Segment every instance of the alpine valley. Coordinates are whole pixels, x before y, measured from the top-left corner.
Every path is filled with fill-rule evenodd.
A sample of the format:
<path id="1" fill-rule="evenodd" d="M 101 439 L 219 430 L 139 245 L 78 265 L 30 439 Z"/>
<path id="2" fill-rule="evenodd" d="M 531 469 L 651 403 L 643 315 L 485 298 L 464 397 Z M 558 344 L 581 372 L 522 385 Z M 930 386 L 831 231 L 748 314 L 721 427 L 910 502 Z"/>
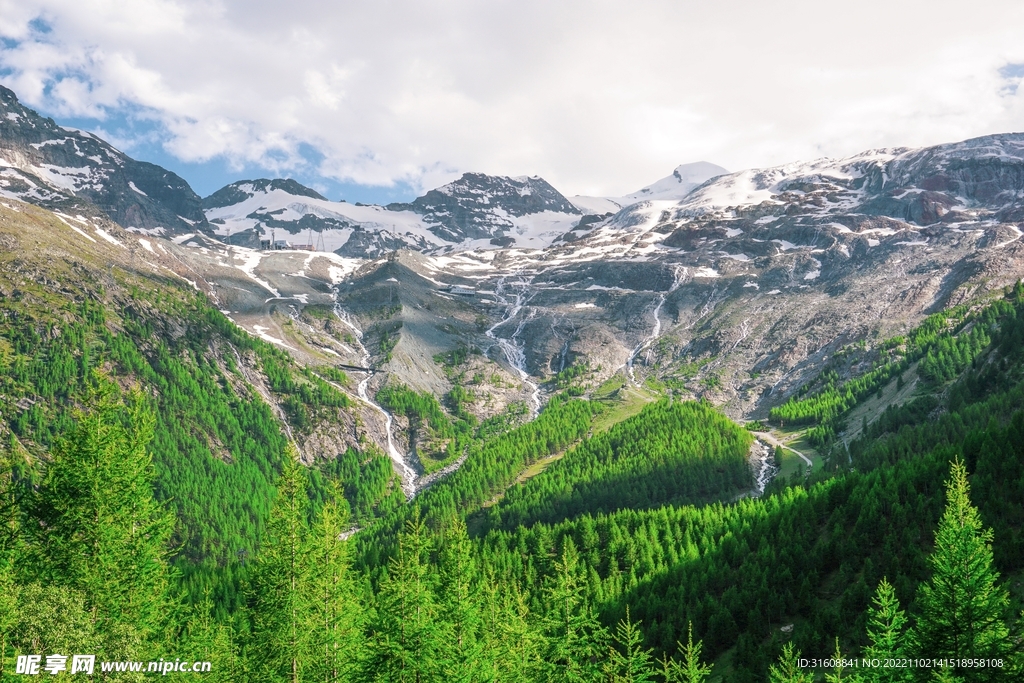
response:
<path id="1" fill-rule="evenodd" d="M 95 135 L 45 119 L 0 86 L 0 681 L 19 680 L 25 655 L 88 652 L 105 661 L 173 659 L 213 662 L 204 679 L 220 681 L 1022 681 L 1021 610 L 1024 551 L 1024 133 L 999 134 L 921 149 L 897 148 L 732 173 L 708 162 L 688 163 L 643 189 L 622 197 L 565 196 L 542 178 L 467 174 L 410 202 L 380 206 L 331 200 L 291 179 L 240 179 L 202 199 L 175 173 L 125 155 Z M 102 674 L 127 681 L 147 678 L 126 664 Z M 919 662 L 903 668 L 871 667 L 871 658 Z"/>

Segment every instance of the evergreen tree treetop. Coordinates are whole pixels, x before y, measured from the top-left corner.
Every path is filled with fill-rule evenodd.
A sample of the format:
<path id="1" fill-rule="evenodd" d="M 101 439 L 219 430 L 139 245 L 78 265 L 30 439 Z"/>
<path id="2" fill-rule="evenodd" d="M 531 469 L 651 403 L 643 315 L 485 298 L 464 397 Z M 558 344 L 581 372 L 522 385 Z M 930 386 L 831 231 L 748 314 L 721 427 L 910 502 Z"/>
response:
<path id="1" fill-rule="evenodd" d="M 971 505 L 966 467 L 957 459 L 953 464 L 946 487 L 947 505 L 936 532 L 935 549 L 930 559 L 933 574 L 931 580 L 921 586 L 919 593 L 921 612 L 918 627 L 921 655 L 956 659 L 979 658 L 1006 658 L 1013 651 L 1008 629 L 1004 620 L 1009 607 L 1007 590 L 997 585 L 999 574 L 993 569 L 992 530 L 984 528 L 978 509 Z M 995 668 L 973 670 L 957 667 L 952 672 L 968 681 L 1002 680 L 1003 672 Z"/>

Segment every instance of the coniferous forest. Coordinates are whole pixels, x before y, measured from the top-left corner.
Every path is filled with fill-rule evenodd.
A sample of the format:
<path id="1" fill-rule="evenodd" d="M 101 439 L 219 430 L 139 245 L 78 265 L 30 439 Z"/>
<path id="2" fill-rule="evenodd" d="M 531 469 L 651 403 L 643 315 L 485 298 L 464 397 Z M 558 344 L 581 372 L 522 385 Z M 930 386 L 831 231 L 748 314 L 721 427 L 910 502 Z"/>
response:
<path id="1" fill-rule="evenodd" d="M 909 335 L 881 342 L 873 366 L 846 381 L 831 366 L 770 415 L 772 423 L 806 426 L 826 466 L 775 478 L 758 497 L 748 456 L 754 436 L 706 403 L 666 395 L 627 419 L 597 427 L 606 407 L 576 391 L 553 394 L 535 420 L 482 425 L 465 413 L 448 416 L 435 398 L 392 385 L 379 400 L 432 435 L 442 462 L 464 456 L 462 467 L 407 502 L 386 456 L 367 442 L 324 463 L 303 464 L 276 414 L 245 389 L 244 373 L 257 367 L 295 426 L 350 409 L 341 372 L 298 367 L 286 354 L 240 331 L 196 294 L 151 292 L 148 304 L 189 321 L 184 333 L 164 337 L 130 300 L 104 307 L 85 297 L 57 312 L 7 300 L 0 337 L 0 386 L 8 428 L 0 453 L 0 680 L 22 680 L 14 662 L 25 653 L 92 653 L 105 662 L 170 658 L 212 662 L 209 673 L 168 673 L 171 678 L 217 681 L 555 681 L 990 682 L 1023 680 L 1021 592 L 1024 563 L 1024 288 L 1020 284 L 983 304 L 953 308 L 929 318 Z M 913 372 L 921 390 L 844 441 L 850 410 Z M 96 672 L 112 680 L 142 680 L 154 674 Z M 524 481 L 520 475 L 538 464 L 548 465 Z"/>

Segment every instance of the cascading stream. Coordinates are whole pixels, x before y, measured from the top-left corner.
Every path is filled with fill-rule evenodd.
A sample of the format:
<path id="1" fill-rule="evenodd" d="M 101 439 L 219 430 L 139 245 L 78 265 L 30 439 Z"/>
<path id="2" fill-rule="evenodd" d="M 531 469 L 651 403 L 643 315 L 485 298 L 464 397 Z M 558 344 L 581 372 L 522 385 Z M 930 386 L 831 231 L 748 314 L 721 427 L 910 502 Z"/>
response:
<path id="1" fill-rule="evenodd" d="M 514 302 L 505 296 L 506 286 L 506 279 L 503 275 L 496 282 L 494 295 L 497 301 L 506 306 L 504 317 L 484 333 L 500 347 L 508 363 L 517 373 L 522 381 L 531 387 L 531 415 L 535 417 L 540 411 L 539 385 L 531 380 L 526 368 L 525 345 L 517 341 L 526 324 L 535 315 L 532 310 L 524 317 L 520 319 L 513 334 L 507 338 L 498 337 L 495 330 L 516 318 L 532 297 L 528 291 L 532 279 L 520 276 L 519 280 L 507 286 L 514 294 Z"/>
<path id="2" fill-rule="evenodd" d="M 658 301 L 653 310 L 654 322 L 651 333 L 640 342 L 631 353 L 625 365 L 629 380 L 634 384 L 638 384 L 635 376 L 633 367 L 636 359 L 642 352 L 647 351 L 645 358 L 648 362 L 652 345 L 660 338 L 662 323 L 660 316 L 660 311 L 668 296 L 683 284 L 687 271 L 686 267 L 676 266 L 673 273 L 673 283 L 668 290 L 660 294 Z"/>
<path id="3" fill-rule="evenodd" d="M 417 474 L 406 461 L 403 455 L 395 446 L 392 434 L 393 417 L 389 412 L 369 397 L 367 389 L 373 373 L 367 373 L 365 378 L 357 384 L 357 395 L 359 399 L 382 414 L 384 418 L 388 454 L 402 480 L 402 487 L 408 499 L 412 499 L 417 491 L 416 484 Z M 356 343 L 362 355 L 361 364 L 365 367 L 370 367 L 370 354 L 362 344 L 362 331 L 353 323 L 348 314 L 339 304 L 335 302 L 334 311 L 337 318 L 344 324 L 352 330 Z"/>
<path id="4" fill-rule="evenodd" d="M 759 454 L 757 461 L 757 472 L 755 476 L 755 495 L 759 497 L 763 494 L 767 485 L 771 480 L 779 471 L 774 462 L 774 449 L 769 445 L 757 439 L 754 446 Z"/>

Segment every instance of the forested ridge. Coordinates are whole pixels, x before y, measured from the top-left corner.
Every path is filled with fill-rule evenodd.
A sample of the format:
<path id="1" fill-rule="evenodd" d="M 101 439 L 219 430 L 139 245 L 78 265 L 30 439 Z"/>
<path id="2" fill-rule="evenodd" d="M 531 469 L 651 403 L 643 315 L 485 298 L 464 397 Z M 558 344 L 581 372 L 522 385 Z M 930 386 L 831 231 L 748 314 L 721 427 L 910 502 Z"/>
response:
<path id="1" fill-rule="evenodd" d="M 173 508 L 177 522 L 173 531 L 174 561 L 199 596 L 206 585 L 215 588 L 219 606 L 231 610 L 239 603 L 237 572 L 244 572 L 245 558 L 255 552 L 273 500 L 287 440 L 279 419 L 246 378 L 239 364 L 248 363 L 259 373 L 296 428 L 331 417 L 333 411 L 349 409 L 350 399 L 306 368 L 299 368 L 285 353 L 239 329 L 198 293 L 167 285 L 135 285 L 128 277 L 115 292 L 84 286 L 67 299 L 53 298 L 45 289 L 20 282 L 17 296 L 0 299 L 0 407 L 9 429 L 5 438 L 7 449 L 27 455 L 16 463 L 15 478 L 31 486 L 44 472 L 45 453 L 72 424 L 72 414 L 97 387 L 97 371 L 142 388 L 155 422 L 150 443 L 155 469 L 154 494 Z M 314 499 L 324 499 L 329 479 L 344 472 L 349 485 L 344 502 L 358 520 L 384 513 L 402 499 L 387 458 L 373 450 L 311 470 L 310 493 Z"/>
<path id="2" fill-rule="evenodd" d="M 245 394 L 227 353 L 209 353 L 220 343 L 253 356 L 291 416 L 346 409 L 348 398 L 271 347 L 247 336 L 190 291 L 167 296 L 166 309 L 193 323 L 176 337 L 153 333 L 146 313 L 81 297 L 59 321 L 20 302 L 6 301 L 0 356 L 8 435 L 0 458 L 0 677 L 12 680 L 16 654 L 93 651 L 103 659 L 150 659 L 168 655 L 213 661 L 210 681 L 705 681 L 810 681 L 815 672 L 797 666 L 797 657 L 864 656 L 984 658 L 1002 666 L 816 671 L 831 681 L 1021 680 L 1020 577 L 1024 567 L 1024 362 L 1024 288 L 1018 285 L 1002 298 L 933 316 L 906 338 L 886 341 L 871 369 L 843 381 L 834 369 L 772 418 L 815 425 L 828 466 L 808 477 L 773 482 L 763 496 L 727 502 L 751 485 L 748 433 L 705 404 L 665 399 L 604 432 L 591 434 L 597 403 L 556 394 L 534 421 L 492 432 L 457 426 L 435 400 L 395 386 L 381 401 L 428 427 L 466 459 L 461 468 L 405 504 L 385 457 L 350 449 L 333 461 L 302 467 L 268 406 Z M 916 364 L 922 381 L 917 396 L 882 413 L 849 444 L 838 438 L 848 411 Z M 516 484 L 524 469 L 561 453 L 542 473 Z"/>
<path id="3" fill-rule="evenodd" d="M 488 519 L 491 526 L 509 529 L 539 521 L 552 522 L 586 513 L 609 512 L 624 508 L 643 509 L 670 503 L 705 502 L 750 488 L 753 484 L 748 457 L 752 436 L 706 404 L 663 400 L 644 408 L 640 413 L 585 441 L 533 479 L 509 490 L 501 502 L 489 510 Z"/>

